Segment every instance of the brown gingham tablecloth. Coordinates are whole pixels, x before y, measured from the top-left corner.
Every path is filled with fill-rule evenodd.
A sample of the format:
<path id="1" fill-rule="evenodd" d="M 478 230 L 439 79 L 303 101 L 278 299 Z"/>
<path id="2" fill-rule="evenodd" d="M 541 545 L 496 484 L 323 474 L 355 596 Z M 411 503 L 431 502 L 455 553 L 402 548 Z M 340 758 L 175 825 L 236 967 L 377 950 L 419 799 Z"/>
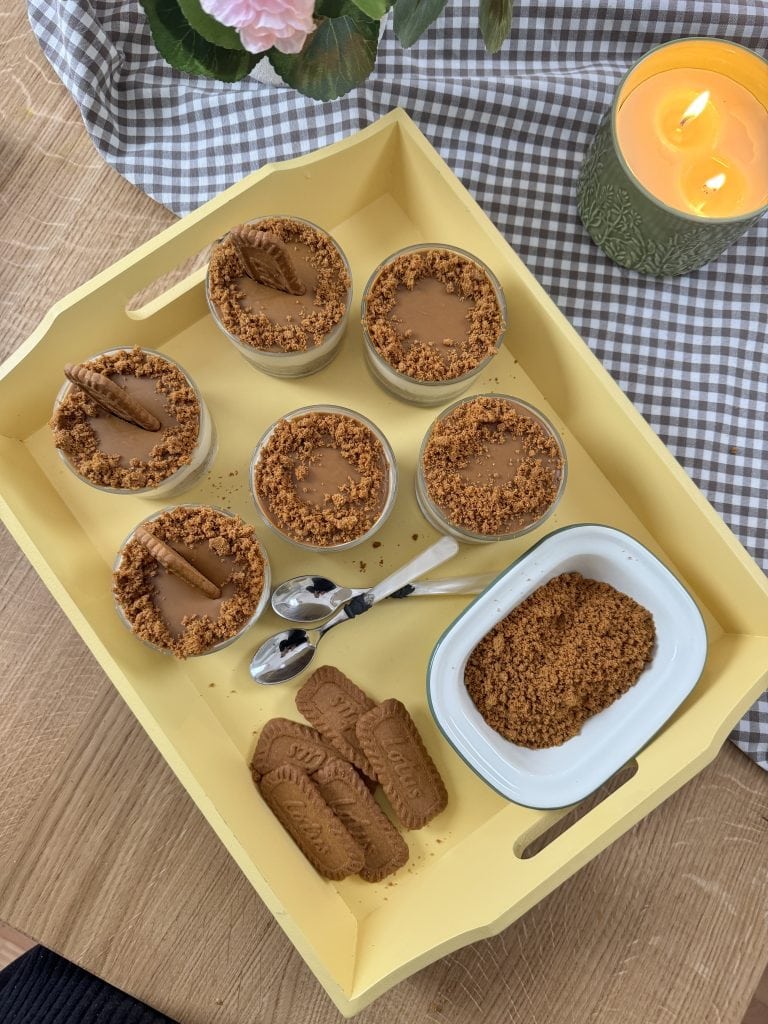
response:
<path id="1" fill-rule="evenodd" d="M 411 115 L 757 561 L 768 567 L 768 217 L 706 268 L 681 278 L 656 279 L 617 267 L 594 246 L 576 215 L 575 188 L 584 154 L 626 68 L 653 46 L 678 37 L 701 35 L 730 39 L 766 55 L 768 7 L 764 2 L 714 2 L 710 0 L 599 2 L 515 0 L 512 34 L 497 56 L 486 55 L 477 27 L 477 4 L 453 2 L 417 45 L 402 51 L 388 25 L 381 39 L 375 72 L 365 84 L 337 102 L 319 103 L 264 81 L 259 68 L 241 83 L 227 84 L 188 76 L 167 66 L 152 45 L 148 25 L 136 0 L 29 0 L 30 21 L 46 56 L 75 99 L 96 148 L 125 178 L 182 216 L 262 164 L 299 155 L 347 136 L 400 104 Z M 740 722 L 730 738 L 768 771 L 768 692 Z"/>

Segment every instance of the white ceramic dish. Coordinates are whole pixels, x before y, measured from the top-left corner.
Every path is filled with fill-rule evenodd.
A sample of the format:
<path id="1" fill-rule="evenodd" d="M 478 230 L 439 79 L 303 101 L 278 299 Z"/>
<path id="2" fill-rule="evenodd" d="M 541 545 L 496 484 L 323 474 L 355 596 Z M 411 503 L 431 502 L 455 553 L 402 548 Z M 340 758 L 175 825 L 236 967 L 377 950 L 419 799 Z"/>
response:
<path id="1" fill-rule="evenodd" d="M 568 526 L 549 534 L 509 567 L 455 620 L 436 645 L 427 672 L 427 696 L 436 724 L 461 758 L 498 793 L 517 803 L 539 809 L 564 807 L 589 795 L 649 742 L 697 684 L 705 663 L 708 637 L 700 611 L 689 594 L 674 576 L 649 550 L 629 535 L 608 526 L 585 524 Z M 464 684 L 464 668 L 471 652 L 484 634 L 539 587 L 561 573 L 575 571 L 610 584 L 645 606 L 653 614 L 657 635 L 654 658 L 633 687 L 605 710 L 587 721 L 579 734 L 560 746 L 538 750 L 524 748 L 503 738 L 486 724 L 470 698 Z"/>

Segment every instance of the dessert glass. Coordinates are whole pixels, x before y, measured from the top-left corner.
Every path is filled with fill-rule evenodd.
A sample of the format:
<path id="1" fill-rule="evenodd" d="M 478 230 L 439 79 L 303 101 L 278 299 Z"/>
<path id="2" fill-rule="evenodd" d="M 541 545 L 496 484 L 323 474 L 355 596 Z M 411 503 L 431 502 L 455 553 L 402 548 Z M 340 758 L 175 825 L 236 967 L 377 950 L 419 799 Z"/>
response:
<path id="1" fill-rule="evenodd" d="M 263 544 L 259 541 L 259 548 L 263 564 L 263 583 L 262 592 L 256 608 L 251 616 L 235 634 L 220 641 L 205 651 L 189 657 L 203 657 L 217 652 L 231 645 L 249 630 L 257 621 L 267 605 L 271 592 L 271 569 L 267 553 Z M 113 573 L 117 570 L 121 562 L 124 549 L 133 538 L 139 527 L 145 526 L 175 508 L 185 508 L 196 509 L 202 507 L 209 508 L 227 518 L 235 519 L 241 518 L 229 511 L 214 505 L 185 504 L 178 506 L 171 506 L 161 509 L 142 520 L 133 528 L 120 545 L 113 564 Z M 113 592 L 113 600 L 117 614 L 121 621 L 141 644 L 163 654 L 173 657 L 173 652 L 167 648 L 153 643 L 136 635 L 121 605 Z"/>
<path id="2" fill-rule="evenodd" d="M 196 397 L 200 411 L 198 439 L 188 464 L 181 466 L 156 486 L 137 489 L 101 486 L 83 476 L 70 461 L 61 449 L 57 449 L 59 456 L 70 472 L 93 489 L 105 493 L 152 499 L 174 497 L 189 489 L 206 473 L 216 456 L 218 448 L 217 435 L 214 422 L 198 387 L 184 368 L 170 356 L 152 349 L 142 347 L 141 351 L 159 358 L 177 368 L 183 375 Z M 57 411 L 64 398 L 75 385 L 66 380 L 55 398 L 53 413 Z M 131 350 L 121 347 L 102 351 L 85 359 L 84 364 L 103 355 L 109 355 Z"/>
<path id="3" fill-rule="evenodd" d="M 466 391 L 498 351 L 506 330 L 507 307 L 503 290 L 498 280 L 488 266 L 472 254 L 458 247 L 441 243 L 412 245 L 401 249 L 389 256 L 374 269 L 365 287 L 361 304 L 361 319 L 366 361 L 372 376 L 387 391 L 406 402 L 424 407 L 440 405 L 455 399 Z M 422 381 L 396 370 L 380 353 L 372 341 L 366 326 L 367 304 L 373 284 L 380 273 L 399 256 L 437 249 L 455 253 L 474 263 L 487 277 L 492 285 L 501 316 L 501 329 L 491 352 L 473 368 L 462 375 L 443 381 Z"/>
<path id="4" fill-rule="evenodd" d="M 429 427 L 422 441 L 419 452 L 416 476 L 416 496 L 419 507 L 426 520 L 437 530 L 450 535 L 463 542 L 470 543 L 490 543 L 518 538 L 538 528 L 552 514 L 562 498 L 568 475 L 567 455 L 561 438 L 554 426 L 542 412 L 523 400 L 509 395 L 488 394 L 471 396 L 453 403 L 444 410 Z M 508 401 L 524 410 L 528 417 L 538 423 L 556 442 L 562 462 L 560 481 L 555 498 L 545 511 L 538 519 L 519 529 L 502 534 L 486 534 L 473 531 L 451 521 L 444 510 L 430 497 L 423 467 L 424 452 L 435 426 L 461 404 L 479 397 L 487 397 Z"/>
<path id="5" fill-rule="evenodd" d="M 353 289 L 350 265 L 342 249 L 331 235 L 318 225 L 306 219 L 286 214 L 276 214 L 246 222 L 250 225 L 258 225 L 262 220 L 283 218 L 305 224 L 329 238 L 340 257 L 350 280 L 350 284 L 347 292 L 345 313 L 341 320 L 328 333 L 320 344 L 308 350 L 288 352 L 255 348 L 228 331 L 221 320 L 218 310 L 210 295 L 210 263 L 206 273 L 205 288 L 208 307 L 215 324 L 249 363 L 266 374 L 282 378 L 298 378 L 318 372 L 331 362 L 337 353 L 348 325 Z M 225 235 L 215 241 L 214 246 L 225 240 Z"/>
<path id="6" fill-rule="evenodd" d="M 259 514 L 267 526 L 282 539 L 300 548 L 317 553 L 333 553 L 347 550 L 368 541 L 383 525 L 391 513 L 397 495 L 397 470 L 395 456 L 387 439 L 375 424 L 360 413 L 341 406 L 319 404 L 300 408 L 284 415 L 267 429 L 260 439 L 254 450 L 250 464 L 250 487 L 253 500 Z M 381 445 L 387 470 L 387 492 L 382 509 L 374 525 L 365 533 L 359 537 L 344 543 L 333 545 L 315 545 L 300 541 L 283 532 L 276 523 L 272 521 L 257 492 L 255 484 L 255 471 L 262 453 L 278 423 L 282 420 L 289 421 L 309 413 L 326 413 L 342 415 L 356 420 L 368 427 Z"/>

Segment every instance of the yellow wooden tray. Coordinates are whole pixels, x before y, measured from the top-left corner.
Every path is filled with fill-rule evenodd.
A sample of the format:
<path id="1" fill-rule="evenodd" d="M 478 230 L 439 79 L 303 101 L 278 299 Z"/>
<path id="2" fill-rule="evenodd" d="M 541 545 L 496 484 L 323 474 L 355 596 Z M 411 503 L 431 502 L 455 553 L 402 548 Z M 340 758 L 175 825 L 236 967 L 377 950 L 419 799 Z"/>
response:
<path id="1" fill-rule="evenodd" d="M 0 370 L 0 510 L 7 525 L 143 726 L 342 1013 L 352 1015 L 395 983 L 460 946 L 503 929 L 661 802 L 713 758 L 733 724 L 764 688 L 768 653 L 768 586 L 761 572 L 405 113 L 397 109 L 357 135 L 314 154 L 257 171 L 55 305 L 37 331 Z M 533 811 L 506 802 L 478 779 L 442 740 L 426 709 L 425 670 L 433 644 L 469 599 L 438 597 L 391 604 L 327 637 L 320 662 L 337 664 L 376 698 L 397 695 L 411 710 L 448 785 L 450 807 L 422 832 L 409 833 L 410 864 L 392 879 L 373 886 L 355 878 L 331 885 L 316 874 L 259 799 L 245 765 L 259 727 L 274 714 L 298 718 L 293 702 L 296 684 L 258 689 L 246 669 L 252 649 L 279 624 L 269 613 L 250 634 L 217 655 L 182 664 L 144 648 L 119 623 L 110 599 L 110 568 L 118 542 L 158 503 L 100 494 L 76 480 L 61 464 L 46 425 L 64 366 L 110 346 L 142 344 L 167 351 L 189 369 L 205 394 L 218 428 L 221 450 L 207 478 L 181 500 L 222 504 L 257 523 L 248 490 L 247 465 L 254 444 L 269 423 L 288 410 L 318 401 L 347 405 L 370 416 L 388 435 L 399 461 L 401 488 L 394 514 L 376 539 L 382 543 L 327 557 L 304 554 L 257 526 L 272 559 L 275 580 L 314 570 L 353 584 L 376 580 L 435 538 L 414 504 L 413 475 L 419 441 L 436 412 L 400 404 L 372 383 L 364 366 L 359 321 L 354 317 L 339 357 L 320 374 L 293 382 L 270 379 L 249 367 L 215 328 L 206 310 L 201 269 L 135 313 L 126 310 L 128 299 L 237 223 L 267 213 L 290 213 L 317 221 L 340 241 L 352 265 L 358 308 L 361 289 L 375 265 L 395 249 L 419 241 L 449 242 L 474 252 L 496 272 L 507 295 L 510 324 L 505 345 L 475 388 L 516 394 L 544 410 L 563 435 L 571 466 L 564 499 L 548 525 L 515 543 L 463 548 L 444 574 L 500 570 L 551 528 L 582 521 L 608 523 L 629 532 L 655 552 L 684 581 L 705 615 L 711 648 L 701 683 L 666 727 L 638 756 L 637 774 L 537 855 L 523 860 L 522 850 L 564 813 Z"/>

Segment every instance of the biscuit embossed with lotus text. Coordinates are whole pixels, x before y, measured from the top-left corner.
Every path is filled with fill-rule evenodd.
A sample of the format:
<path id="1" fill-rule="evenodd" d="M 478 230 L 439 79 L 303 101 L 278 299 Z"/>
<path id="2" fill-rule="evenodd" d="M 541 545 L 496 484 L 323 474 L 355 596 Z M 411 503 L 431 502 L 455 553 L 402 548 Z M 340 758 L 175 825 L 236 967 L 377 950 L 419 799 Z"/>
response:
<path id="1" fill-rule="evenodd" d="M 365 857 L 362 848 L 330 808 L 306 773 L 294 765 L 285 764 L 270 772 L 261 780 L 260 790 L 267 804 L 305 856 L 321 875 L 332 880 L 340 880 L 359 871 L 364 867 Z"/>
<path id="2" fill-rule="evenodd" d="M 357 736 L 396 815 L 403 826 L 409 829 L 420 829 L 447 806 L 447 793 L 442 779 L 423 742 L 414 722 L 404 705 L 392 697 L 359 717 L 356 727 Z"/>
<path id="3" fill-rule="evenodd" d="M 315 671 L 298 691 L 295 698 L 297 709 L 344 757 L 369 777 L 375 777 L 372 766 L 362 750 L 355 731 L 356 723 L 360 716 L 375 707 L 375 702 L 338 669 L 332 666 L 322 666 Z"/>
<path id="4" fill-rule="evenodd" d="M 319 769 L 327 759 L 338 757 L 338 752 L 315 729 L 284 718 L 273 718 L 265 724 L 260 734 L 251 764 L 251 770 L 255 781 L 281 765 L 291 764 L 311 774 Z"/>
<path id="5" fill-rule="evenodd" d="M 134 397 L 105 375 L 82 364 L 67 364 L 64 368 L 64 374 L 71 383 L 80 388 L 101 407 L 119 418 L 127 421 L 143 429 L 153 432 L 159 431 L 161 425 L 159 420 Z"/>
<path id="6" fill-rule="evenodd" d="M 371 882 L 379 881 L 401 868 L 407 861 L 409 853 L 407 844 L 380 808 L 352 766 L 340 760 L 328 760 L 312 778 L 324 799 L 364 851 L 365 863 L 359 873 L 364 880 Z"/>
<path id="7" fill-rule="evenodd" d="M 304 294 L 305 288 L 298 276 L 285 245 L 275 234 L 247 225 L 240 225 L 231 230 L 229 237 L 239 257 L 247 276 L 261 284 L 290 294 L 299 295 Z"/>

